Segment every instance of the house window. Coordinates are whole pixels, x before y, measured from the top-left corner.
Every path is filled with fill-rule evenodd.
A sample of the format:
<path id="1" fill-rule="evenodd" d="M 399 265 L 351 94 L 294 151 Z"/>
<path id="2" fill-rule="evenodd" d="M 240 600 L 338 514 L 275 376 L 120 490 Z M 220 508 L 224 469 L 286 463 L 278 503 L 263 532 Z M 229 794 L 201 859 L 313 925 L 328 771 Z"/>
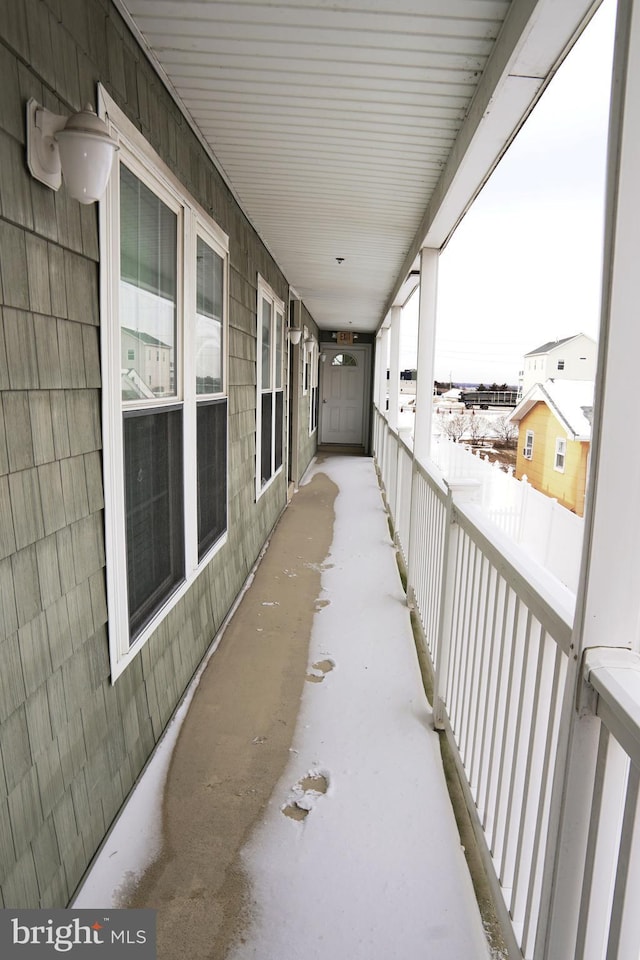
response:
<path id="1" fill-rule="evenodd" d="M 224 385 L 223 374 L 225 274 L 225 259 L 208 238 L 198 233 L 196 247 L 196 303 L 194 344 L 197 421 L 196 435 L 198 536 L 198 555 L 200 560 L 226 529 L 227 419 L 227 401 L 222 395 Z"/>
<path id="2" fill-rule="evenodd" d="M 259 276 L 258 285 L 258 353 L 259 361 L 257 366 L 256 457 L 256 496 L 260 497 L 261 493 L 281 469 L 283 460 L 284 402 L 284 304 Z"/>
<path id="3" fill-rule="evenodd" d="M 532 459 L 533 447 L 534 439 L 534 435 L 533 431 L 527 430 L 525 440 L 525 445 L 523 450 L 523 454 L 526 459 Z"/>
<path id="4" fill-rule="evenodd" d="M 565 366 L 565 361 L 563 360 L 558 360 L 557 363 L 557 370 L 562 371 L 564 370 Z"/>
<path id="5" fill-rule="evenodd" d="M 310 387 L 311 352 L 310 346 L 305 339 L 304 352 L 303 375 L 303 395 L 307 395 Z"/>
<path id="6" fill-rule="evenodd" d="M 556 438 L 555 452 L 554 469 L 560 472 L 564 472 L 566 455 L 566 439 L 562 438 Z"/>
<path id="7" fill-rule="evenodd" d="M 318 419 L 318 382 L 319 362 L 318 345 L 314 339 L 310 346 L 310 376 L 309 380 L 310 388 L 310 405 L 309 428 L 309 436 L 317 429 Z"/>
<path id="8" fill-rule="evenodd" d="M 227 409 L 225 365 L 228 283 L 228 239 L 186 192 L 106 94 L 100 90 L 112 130 L 119 136 L 120 148 L 101 213 L 104 322 L 102 328 L 106 546 L 112 680 L 118 676 L 194 580 L 202 565 L 224 541 L 227 523 Z"/>

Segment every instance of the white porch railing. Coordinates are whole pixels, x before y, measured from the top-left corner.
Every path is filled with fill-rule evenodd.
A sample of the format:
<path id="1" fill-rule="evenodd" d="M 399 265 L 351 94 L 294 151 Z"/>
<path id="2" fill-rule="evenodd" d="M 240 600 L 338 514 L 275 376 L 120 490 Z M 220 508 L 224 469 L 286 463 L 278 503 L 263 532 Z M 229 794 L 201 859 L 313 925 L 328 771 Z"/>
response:
<path id="1" fill-rule="evenodd" d="M 585 865 L 579 891 L 581 919 L 572 952 L 559 958 L 548 952 L 548 906 L 544 898 L 554 866 L 552 793 L 562 781 L 565 752 L 559 748 L 563 706 L 573 695 L 572 625 L 575 597 L 488 518 L 481 502 L 481 483 L 473 476 L 444 482 L 434 465 L 419 464 L 401 437 L 389 428 L 384 416 L 375 410 L 374 452 L 385 488 L 399 546 L 407 561 L 409 599 L 420 617 L 435 678 L 434 722 L 449 738 L 505 932 L 510 957 L 557 960 L 636 960 L 640 955 L 640 912 L 636 907 L 640 890 L 640 814 L 638 808 L 640 773 L 640 657 L 622 650 L 601 659 L 590 650 L 584 663 L 586 706 L 601 723 L 600 753 L 589 788 L 593 790 L 592 815 L 585 849 L 578 852 Z"/>

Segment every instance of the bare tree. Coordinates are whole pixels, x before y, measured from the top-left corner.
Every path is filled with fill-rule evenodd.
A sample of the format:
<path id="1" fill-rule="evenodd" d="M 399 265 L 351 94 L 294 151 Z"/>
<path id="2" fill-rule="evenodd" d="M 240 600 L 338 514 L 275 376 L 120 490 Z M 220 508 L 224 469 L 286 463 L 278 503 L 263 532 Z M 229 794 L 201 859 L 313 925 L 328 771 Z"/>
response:
<path id="1" fill-rule="evenodd" d="M 512 445 L 516 442 L 518 435 L 518 425 L 509 420 L 507 416 L 501 416 L 492 421 L 491 428 L 498 439 L 506 444 Z"/>
<path id="2" fill-rule="evenodd" d="M 439 419 L 441 432 L 451 440 L 457 442 L 468 432 L 470 417 L 466 415 L 458 413 L 451 413 L 447 414 L 442 414 Z"/>
<path id="3" fill-rule="evenodd" d="M 468 421 L 468 434 L 472 442 L 476 444 L 486 439 L 488 432 L 488 421 L 486 417 L 480 416 L 473 413 L 467 417 Z"/>

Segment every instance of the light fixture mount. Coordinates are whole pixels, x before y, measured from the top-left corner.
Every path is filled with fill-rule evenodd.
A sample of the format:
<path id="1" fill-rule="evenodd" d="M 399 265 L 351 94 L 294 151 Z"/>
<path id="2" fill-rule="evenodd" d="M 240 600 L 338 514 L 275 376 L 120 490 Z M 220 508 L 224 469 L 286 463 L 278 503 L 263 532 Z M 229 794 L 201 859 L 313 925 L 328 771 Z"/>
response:
<path id="1" fill-rule="evenodd" d="M 99 200 L 106 188 L 115 152 L 118 148 L 117 141 L 111 137 L 106 125 L 89 105 L 83 110 L 70 116 L 54 114 L 41 105 L 32 97 L 27 104 L 27 163 L 30 173 L 35 179 L 56 191 L 61 187 L 63 176 L 69 195 L 85 204 Z"/>

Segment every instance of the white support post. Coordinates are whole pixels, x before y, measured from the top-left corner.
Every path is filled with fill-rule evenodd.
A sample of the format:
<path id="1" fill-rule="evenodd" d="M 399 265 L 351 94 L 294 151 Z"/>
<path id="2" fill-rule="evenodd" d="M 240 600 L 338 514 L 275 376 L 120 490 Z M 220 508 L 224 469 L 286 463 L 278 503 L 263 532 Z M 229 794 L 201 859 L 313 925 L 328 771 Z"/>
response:
<path id="1" fill-rule="evenodd" d="M 414 420 L 414 439 L 413 452 L 414 460 L 423 463 L 429 458 L 431 445 L 436 317 L 437 293 L 437 280 L 439 252 L 433 249 L 423 248 L 421 252 L 420 275 L 417 368 L 416 396 Z M 416 557 L 415 552 L 419 547 L 414 532 L 417 526 L 416 516 L 418 505 L 414 470 L 412 476 L 407 573 L 407 589 L 408 599 L 412 602 L 414 589 L 413 572 L 416 567 Z"/>
<path id="2" fill-rule="evenodd" d="M 414 456 L 418 461 L 423 463 L 429 458 L 431 446 L 433 403 L 433 390 L 435 359 L 435 346 L 439 250 L 424 247 L 421 251 L 420 273 L 417 376 L 414 433 Z"/>
<path id="3" fill-rule="evenodd" d="M 399 419 L 400 373 L 400 336 L 402 307 L 393 305 L 390 312 L 391 321 L 390 325 L 389 394 L 389 424 L 392 430 L 397 432 Z"/>
<path id="4" fill-rule="evenodd" d="M 381 359 L 381 343 L 382 337 L 380 329 L 376 336 L 375 344 L 373 392 L 374 402 L 375 406 L 380 410 L 380 385 L 382 360 Z"/>
<path id="5" fill-rule="evenodd" d="M 389 360 L 389 331 L 388 326 L 383 326 L 381 330 L 380 342 L 379 395 L 379 408 L 384 417 L 388 420 L 387 404 L 388 384 L 387 376 Z"/>
<path id="6" fill-rule="evenodd" d="M 640 181 L 636 159 L 640 153 L 640 5 L 632 0 L 619 0 L 609 141 L 605 243 L 601 323 L 588 500 L 585 518 L 584 547 L 576 610 L 573 643 L 554 782 L 535 957 L 547 960 L 574 956 L 591 811 L 599 720 L 576 712 L 585 649 L 606 646 L 639 649 L 640 596 L 637 586 L 640 581 L 640 499 L 635 494 L 640 478 L 640 457 L 628 435 L 629 390 L 637 376 L 637 359 L 640 354 L 640 326 L 637 319 L 637 306 L 640 301 L 640 272 L 637 265 L 640 212 Z"/>

